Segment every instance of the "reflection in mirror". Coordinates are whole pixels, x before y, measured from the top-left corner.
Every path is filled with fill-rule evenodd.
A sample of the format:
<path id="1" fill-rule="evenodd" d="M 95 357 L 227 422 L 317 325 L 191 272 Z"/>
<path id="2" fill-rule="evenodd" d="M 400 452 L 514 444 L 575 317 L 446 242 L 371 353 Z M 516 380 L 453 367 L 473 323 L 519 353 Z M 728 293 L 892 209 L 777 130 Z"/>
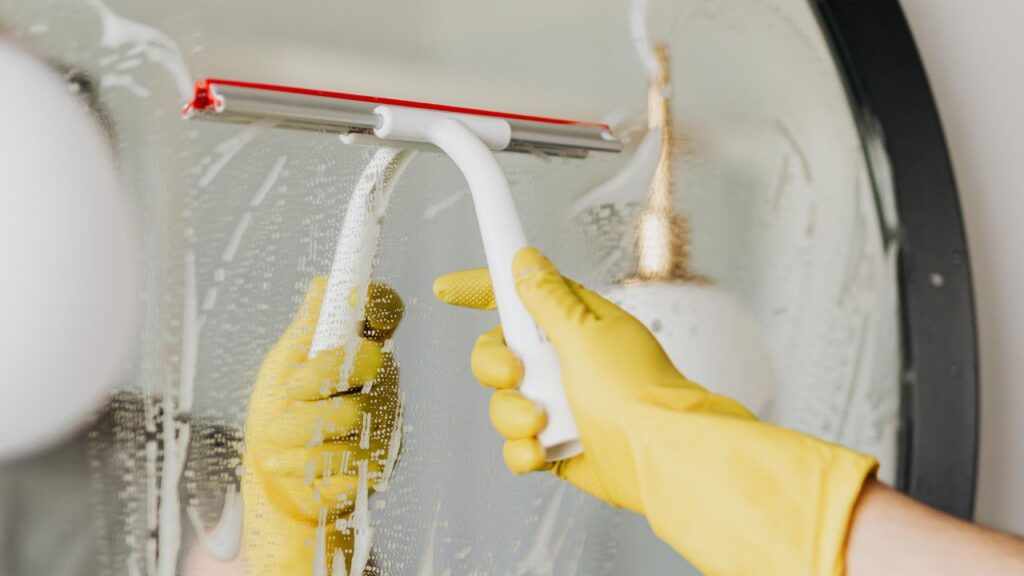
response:
<path id="1" fill-rule="evenodd" d="M 840 77 L 813 15 L 805 4 L 763 1 L 651 3 L 650 35 L 669 47 L 671 137 L 646 128 L 646 70 L 636 58 L 626 4 L 610 0 L 600 10 L 581 1 L 554 9 L 585 15 L 571 45 L 528 5 L 489 6 L 491 20 L 522 25 L 479 30 L 492 38 L 484 44 L 468 26 L 443 26 L 443 38 L 387 29 L 377 4 L 339 15 L 350 35 L 316 14 L 314 3 L 252 3 L 244 30 L 226 4 L 70 0 L 0 1 L 0 18 L 13 41 L 90 79 L 113 135 L 121 176 L 137 217 L 140 287 L 133 296 L 140 314 L 130 362 L 109 400 L 73 438 L 45 452 L 0 465 L 0 567 L 14 574 L 271 574 L 296 562 L 320 562 L 321 573 L 414 574 L 550 574 L 695 573 L 636 516 L 602 504 L 547 474 L 512 477 L 502 463 L 500 441 L 488 422 L 488 393 L 473 382 L 468 359 L 475 337 L 498 322 L 495 315 L 456 310 L 435 301 L 430 285 L 439 274 L 485 264 L 465 179 L 445 156 L 430 152 L 384 160 L 375 147 L 347 145 L 329 132 L 288 130 L 267 121 L 243 125 L 183 122 L 179 112 L 198 76 L 221 75 L 483 106 L 492 91 L 494 107 L 556 116 L 605 118 L 628 148 L 622 155 L 592 154 L 583 160 L 501 153 L 527 234 L 568 275 L 602 292 L 624 294 L 637 267 L 636 231 L 659 150 L 671 138 L 671 207 L 689 225 L 689 266 L 735 304 L 763 344 L 772 387 L 758 413 L 773 422 L 867 451 L 881 460 L 884 479 L 895 474 L 899 359 L 895 248 L 886 242 L 871 178 Z M 339 308 L 343 337 L 311 355 L 315 325 L 340 241 L 351 273 L 336 277 L 354 296 Z M 642 320 L 670 348 L 691 338 L 692 316 L 652 290 L 632 304 L 655 313 Z M 365 210 L 360 235 L 339 239 L 347 213 L 369 197 L 386 201 Z M 435 14 L 472 13 L 469 0 L 437 0 Z M 527 25 L 537 27 L 521 53 L 491 47 L 515 45 Z M 323 74 L 323 70 L 373 70 L 373 74 Z M 406 73 L 427 66 L 436 76 Z M 344 563 L 326 551 L 343 550 Z"/>

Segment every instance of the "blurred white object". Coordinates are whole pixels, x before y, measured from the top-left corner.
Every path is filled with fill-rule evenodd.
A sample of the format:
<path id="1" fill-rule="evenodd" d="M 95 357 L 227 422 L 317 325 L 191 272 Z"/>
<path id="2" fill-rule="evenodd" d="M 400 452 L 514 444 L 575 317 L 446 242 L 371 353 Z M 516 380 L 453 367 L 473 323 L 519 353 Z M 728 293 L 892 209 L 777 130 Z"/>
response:
<path id="1" fill-rule="evenodd" d="M 674 364 L 686 377 L 716 393 L 734 398 L 760 417 L 766 416 L 775 389 L 772 358 L 765 344 L 761 329 L 748 312 L 726 290 L 711 284 L 676 282 L 645 282 L 620 284 L 603 295 L 642 321 L 653 333 Z"/>
<path id="2" fill-rule="evenodd" d="M 84 102 L 50 67 L 12 44 L 0 41 L 0 76 L 5 80 L 0 100 L 3 128 L 0 132 L 0 374 L 0 461 L 43 449 L 72 433 L 101 405 L 122 373 L 134 329 L 135 267 L 130 212 L 122 191 L 110 142 Z"/>
<path id="3" fill-rule="evenodd" d="M 647 199 L 636 224 L 637 267 L 630 278 L 606 292 L 605 296 L 634 315 L 650 328 L 677 368 L 689 378 L 715 392 L 734 398 L 761 417 L 765 416 L 776 390 L 773 362 L 760 328 L 748 311 L 726 291 L 689 269 L 689 224 L 675 211 L 672 195 L 674 137 L 670 111 L 668 59 L 667 46 L 660 44 L 652 48 L 655 70 L 648 90 L 648 132 L 661 134 L 657 160 L 647 175 Z M 637 190 L 621 189 L 617 195 L 615 187 L 635 186 L 636 175 L 626 178 L 617 175 L 600 187 L 603 197 L 632 198 Z M 629 170 L 640 163 L 630 163 Z"/>

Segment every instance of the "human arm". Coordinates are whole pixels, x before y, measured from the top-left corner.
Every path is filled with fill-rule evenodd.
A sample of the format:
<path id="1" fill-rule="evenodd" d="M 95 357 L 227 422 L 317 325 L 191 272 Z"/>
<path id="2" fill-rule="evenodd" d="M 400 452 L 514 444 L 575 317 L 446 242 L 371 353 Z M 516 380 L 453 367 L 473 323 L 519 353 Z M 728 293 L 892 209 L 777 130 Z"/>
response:
<path id="1" fill-rule="evenodd" d="M 557 349 L 563 367 L 562 380 L 581 434 L 584 454 L 549 466 L 535 435 L 545 426 L 544 411 L 516 391 L 523 367 L 505 346 L 499 327 L 481 336 L 472 355 L 473 374 L 486 386 L 497 389 L 491 400 L 491 421 L 505 440 L 504 461 L 515 474 L 546 469 L 602 500 L 645 515 L 657 534 L 708 575 L 731 575 L 852 574 L 885 574 L 876 566 L 882 557 L 910 552 L 903 543 L 925 544 L 931 525 L 950 537 L 945 553 L 952 554 L 953 540 L 976 552 L 995 544 L 978 533 L 975 541 L 950 519 L 935 520 L 934 513 L 883 487 L 874 480 L 875 460 L 853 451 L 759 421 L 737 402 L 704 389 L 675 369 L 647 328 L 616 306 L 578 284 L 566 279 L 535 249 L 519 253 L 513 266 L 520 298 Z M 467 271 L 439 278 L 434 292 L 447 303 L 482 309 L 494 307 L 486 271 Z M 880 521 L 896 532 L 896 538 L 878 539 Z M 898 574 L 936 573 L 914 565 Z M 997 547 L 1005 554 L 1013 547 L 1005 542 Z"/>
<path id="2" fill-rule="evenodd" d="M 1024 574 L 1024 540 L 963 521 L 930 508 L 872 479 L 866 483 L 856 506 L 846 550 L 847 576 L 910 576 L 914 575 L 943 576 L 959 576 L 965 574 Z"/>

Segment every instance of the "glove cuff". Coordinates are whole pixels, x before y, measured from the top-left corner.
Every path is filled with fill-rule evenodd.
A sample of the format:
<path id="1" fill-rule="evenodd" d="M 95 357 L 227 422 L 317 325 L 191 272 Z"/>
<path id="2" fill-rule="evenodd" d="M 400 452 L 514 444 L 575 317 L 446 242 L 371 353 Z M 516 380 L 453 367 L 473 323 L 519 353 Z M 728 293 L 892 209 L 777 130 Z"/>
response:
<path id="1" fill-rule="evenodd" d="M 865 483 L 876 475 L 879 465 L 874 458 L 842 447 L 830 446 L 835 452 L 835 457 L 830 467 L 827 479 L 828 484 L 820 521 L 818 542 L 819 542 L 818 560 L 815 573 L 830 576 L 843 576 L 845 572 L 845 550 L 856 506 Z"/>
<path id="2" fill-rule="evenodd" d="M 877 462 L 871 457 L 781 427 L 727 415 L 670 412 L 656 409 L 632 431 L 632 445 L 643 510 L 656 533 L 705 574 L 720 576 L 794 576 L 842 576 L 845 547 L 853 512 L 864 483 L 877 470 Z"/>

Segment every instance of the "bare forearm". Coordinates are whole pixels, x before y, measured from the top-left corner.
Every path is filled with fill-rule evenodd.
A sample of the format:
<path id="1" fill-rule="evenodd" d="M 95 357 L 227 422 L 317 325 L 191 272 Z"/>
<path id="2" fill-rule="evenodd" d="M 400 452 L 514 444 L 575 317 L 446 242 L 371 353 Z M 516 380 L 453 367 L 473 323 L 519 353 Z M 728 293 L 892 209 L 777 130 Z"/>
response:
<path id="1" fill-rule="evenodd" d="M 916 576 L 960 576 L 964 574 L 1024 574 L 1024 540 L 989 530 L 957 519 L 927 507 L 875 481 L 870 481 L 865 487 L 856 508 L 847 546 L 847 576 Z"/>

